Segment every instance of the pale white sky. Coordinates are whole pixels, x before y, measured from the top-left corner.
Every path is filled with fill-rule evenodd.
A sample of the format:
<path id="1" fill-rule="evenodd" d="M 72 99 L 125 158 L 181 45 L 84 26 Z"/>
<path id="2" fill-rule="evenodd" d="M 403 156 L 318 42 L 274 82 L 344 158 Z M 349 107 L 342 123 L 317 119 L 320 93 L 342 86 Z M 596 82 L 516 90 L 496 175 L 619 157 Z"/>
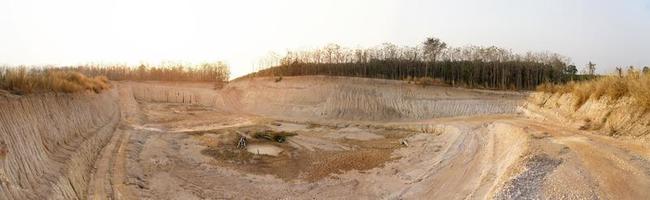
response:
<path id="1" fill-rule="evenodd" d="M 418 45 L 426 36 L 437 36 L 452 46 L 477 45 L 496 45 L 518 52 L 547 50 L 569 56 L 580 67 L 590 60 L 598 64 L 599 72 L 610 72 L 615 66 L 650 65 L 650 0 L 537 0 L 466 0 L 434 1 L 412 0 L 189 0 L 0 0 L 0 64 L 17 65 L 53 64 L 58 65 L 82 64 L 90 62 L 129 63 L 172 61 L 198 62 L 222 60 L 229 62 L 234 77 L 250 72 L 256 62 L 270 51 L 284 52 L 288 49 L 314 48 L 333 42 L 349 47 L 369 47 L 387 42 L 403 45 Z"/>

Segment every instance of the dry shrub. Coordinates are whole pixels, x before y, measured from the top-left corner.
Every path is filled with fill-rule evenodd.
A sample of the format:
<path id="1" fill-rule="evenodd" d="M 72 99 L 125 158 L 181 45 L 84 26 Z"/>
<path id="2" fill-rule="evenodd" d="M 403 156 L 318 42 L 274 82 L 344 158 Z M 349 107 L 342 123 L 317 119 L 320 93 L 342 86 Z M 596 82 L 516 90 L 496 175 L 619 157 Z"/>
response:
<path id="1" fill-rule="evenodd" d="M 90 78 L 80 73 L 71 71 L 63 71 L 52 69 L 43 70 L 37 69 L 29 70 L 25 68 L 4 68 L 0 74 L 0 89 L 9 91 L 15 94 L 27 94 L 37 92 L 45 92 L 49 91 L 71 93 L 85 91 L 89 90 L 98 93 L 106 89 L 110 88 L 109 80 L 103 76 L 98 76 Z"/>
<path id="2" fill-rule="evenodd" d="M 627 95 L 629 95 L 629 83 L 630 79 L 622 78 L 608 78 L 604 81 L 601 81 L 601 83 L 598 87 L 605 88 L 604 94 L 614 100 L 619 99 Z"/>
<path id="3" fill-rule="evenodd" d="M 593 90 L 593 84 L 589 84 L 581 83 L 580 84 L 576 84 L 572 89 L 572 94 L 574 95 L 575 99 L 574 104 L 574 108 L 578 108 L 582 105 L 589 99 L 592 94 Z"/>
<path id="4" fill-rule="evenodd" d="M 637 79 L 633 80 L 631 80 L 628 84 L 629 92 L 632 97 L 638 105 L 646 109 L 646 110 L 650 109 L 650 74 L 647 74 Z"/>
<path id="5" fill-rule="evenodd" d="M 574 102 L 574 108 L 578 108 L 584 104 L 588 99 L 600 99 L 607 96 L 611 101 L 615 101 L 625 97 L 631 97 L 637 105 L 646 110 L 650 108 L 650 74 L 643 75 L 635 74 L 627 76 L 607 76 L 592 80 L 577 83 L 575 82 L 570 82 L 563 85 L 543 84 L 537 87 L 537 91 L 543 92 L 564 94 L 569 93 L 573 94 L 576 98 Z"/>
<path id="6" fill-rule="evenodd" d="M 556 85 L 557 91 L 558 93 L 563 94 L 571 93 L 575 88 L 577 84 L 576 82 L 572 81 L 564 85 Z"/>
<path id="7" fill-rule="evenodd" d="M 549 93 L 554 93 L 558 92 L 559 86 L 556 85 L 552 83 L 544 83 L 538 86 L 537 86 L 536 90 L 539 91 Z"/>
<path id="8" fill-rule="evenodd" d="M 278 131 L 266 130 L 265 131 L 257 132 L 255 133 L 254 137 L 260 139 L 264 139 L 272 141 L 275 141 L 279 143 L 282 143 L 286 141 L 287 137 L 289 137 L 297 135 L 296 133 L 282 131 Z"/>

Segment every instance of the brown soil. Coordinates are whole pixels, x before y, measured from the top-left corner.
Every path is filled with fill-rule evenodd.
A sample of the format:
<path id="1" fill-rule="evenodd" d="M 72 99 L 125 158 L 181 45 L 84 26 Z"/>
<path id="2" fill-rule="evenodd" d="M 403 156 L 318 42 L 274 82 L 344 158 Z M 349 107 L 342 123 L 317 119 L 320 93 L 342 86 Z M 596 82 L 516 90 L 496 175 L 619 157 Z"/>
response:
<path id="1" fill-rule="evenodd" d="M 339 142 L 357 146 L 358 149 L 343 151 L 329 151 L 325 150 L 313 151 L 293 147 L 286 143 L 279 143 L 265 139 L 255 138 L 249 140 L 249 145 L 260 144 L 270 144 L 285 149 L 279 156 L 257 155 L 248 152 L 242 149 L 237 149 L 236 144 L 239 138 L 234 132 L 241 132 L 246 133 L 255 132 L 254 129 L 264 130 L 269 128 L 257 126 L 251 126 L 238 129 L 220 131 L 215 135 L 220 135 L 221 140 L 217 144 L 214 142 L 209 142 L 203 139 L 203 144 L 208 147 L 200 152 L 214 158 L 217 165 L 224 166 L 247 173 L 258 174 L 270 174 L 288 181 L 298 179 L 309 181 L 315 181 L 331 175 L 351 170 L 357 170 L 362 171 L 378 167 L 391 160 L 391 154 L 395 149 L 399 148 L 398 135 L 404 136 L 404 134 L 395 134 L 389 139 L 385 139 L 366 141 L 355 141 L 343 140 Z M 199 138 L 204 138 L 204 133 L 199 134 Z"/>

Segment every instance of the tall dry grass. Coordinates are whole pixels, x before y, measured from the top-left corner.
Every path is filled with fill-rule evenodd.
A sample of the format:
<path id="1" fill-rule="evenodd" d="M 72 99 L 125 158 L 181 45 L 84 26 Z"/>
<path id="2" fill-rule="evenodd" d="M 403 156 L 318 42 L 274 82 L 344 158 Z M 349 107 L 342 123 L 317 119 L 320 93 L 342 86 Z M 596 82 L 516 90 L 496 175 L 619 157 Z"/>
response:
<path id="1" fill-rule="evenodd" d="M 5 90 L 15 94 L 26 94 L 40 92 L 58 92 L 71 93 L 85 91 L 93 91 L 97 93 L 103 90 L 110 88 L 109 80 L 104 76 L 88 77 L 80 73 L 72 71 L 65 71 L 53 69 L 38 69 L 16 68 L 0 68 L 0 90 Z"/>
<path id="2" fill-rule="evenodd" d="M 576 98 L 574 102 L 574 108 L 578 108 L 590 99 L 600 99 L 606 97 L 611 101 L 615 101 L 625 97 L 631 97 L 637 105 L 646 110 L 650 110 L 650 73 L 642 74 L 638 72 L 633 72 L 625 76 L 606 76 L 592 80 L 580 82 L 571 82 L 562 85 L 550 84 L 543 84 L 537 87 L 537 91 L 564 94 L 569 93 L 573 94 Z"/>

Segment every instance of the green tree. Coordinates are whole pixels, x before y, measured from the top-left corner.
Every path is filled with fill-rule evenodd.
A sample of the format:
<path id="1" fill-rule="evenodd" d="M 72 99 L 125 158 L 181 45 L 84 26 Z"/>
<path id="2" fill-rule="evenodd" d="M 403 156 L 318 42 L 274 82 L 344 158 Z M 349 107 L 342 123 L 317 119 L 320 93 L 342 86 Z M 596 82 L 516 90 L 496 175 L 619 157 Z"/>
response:
<path id="1" fill-rule="evenodd" d="M 436 62 L 437 57 L 438 57 L 447 46 L 447 44 L 443 42 L 439 39 L 434 37 L 431 37 L 426 39 L 423 43 L 424 47 L 424 55 L 432 62 Z"/>
<path id="2" fill-rule="evenodd" d="M 578 70 L 576 66 L 574 65 L 570 65 L 566 67 L 565 72 L 567 74 L 574 76 L 577 74 Z"/>
<path id="3" fill-rule="evenodd" d="M 434 37 L 429 37 L 423 42 L 424 48 L 424 54 L 430 63 L 436 64 L 437 58 L 443 51 L 447 46 L 447 44 L 443 42 L 439 39 Z M 425 77 L 428 77 L 429 71 L 429 66 L 428 62 L 425 66 Z"/>

